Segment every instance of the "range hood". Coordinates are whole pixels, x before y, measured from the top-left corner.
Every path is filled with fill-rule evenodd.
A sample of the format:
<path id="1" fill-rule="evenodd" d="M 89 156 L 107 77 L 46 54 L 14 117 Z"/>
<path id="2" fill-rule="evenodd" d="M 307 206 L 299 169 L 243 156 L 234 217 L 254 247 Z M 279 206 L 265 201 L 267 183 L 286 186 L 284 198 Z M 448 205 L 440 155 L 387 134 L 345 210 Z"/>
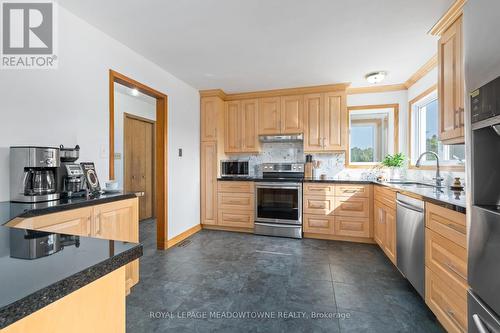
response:
<path id="1" fill-rule="evenodd" d="M 259 136 L 259 140 L 262 142 L 299 142 L 303 141 L 303 134 L 295 134 L 291 135 L 269 135 Z"/>

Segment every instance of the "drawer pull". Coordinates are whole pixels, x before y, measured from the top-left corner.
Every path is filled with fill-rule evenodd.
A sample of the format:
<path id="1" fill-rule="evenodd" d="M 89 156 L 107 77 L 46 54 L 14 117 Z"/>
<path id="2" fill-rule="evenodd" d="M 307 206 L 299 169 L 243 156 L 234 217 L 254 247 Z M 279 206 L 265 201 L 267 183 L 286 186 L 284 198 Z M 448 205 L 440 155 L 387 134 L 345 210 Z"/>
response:
<path id="1" fill-rule="evenodd" d="M 323 188 L 310 188 L 312 187 L 308 188 L 310 192 L 311 191 L 321 191 L 325 189 Z"/>
<path id="2" fill-rule="evenodd" d="M 247 219 L 243 218 L 238 218 L 235 217 L 231 218 L 227 218 L 228 221 L 239 222 L 247 222 Z"/>
<path id="3" fill-rule="evenodd" d="M 311 204 L 310 203 L 309 208 L 318 209 L 323 209 L 326 207 L 323 205 L 319 205 Z"/>
<path id="4" fill-rule="evenodd" d="M 462 279 L 467 281 L 467 279 L 464 275 L 460 273 L 456 267 L 452 263 L 446 262 L 445 264 L 449 269 L 450 270 L 457 275 L 462 278 Z"/>
<path id="5" fill-rule="evenodd" d="M 355 193 L 359 191 L 356 190 L 341 190 L 345 193 Z"/>
<path id="6" fill-rule="evenodd" d="M 454 311 L 450 309 L 446 309 L 446 312 L 448 316 L 460 330 L 462 332 L 464 332 L 461 325 L 458 321 L 455 316 L 455 312 Z"/>
<path id="7" fill-rule="evenodd" d="M 235 200 L 229 200 L 228 199 L 227 204 L 245 204 L 244 202 Z"/>
<path id="8" fill-rule="evenodd" d="M 460 228 L 455 225 L 451 223 L 447 223 L 446 225 L 450 228 L 462 234 L 465 234 Z"/>

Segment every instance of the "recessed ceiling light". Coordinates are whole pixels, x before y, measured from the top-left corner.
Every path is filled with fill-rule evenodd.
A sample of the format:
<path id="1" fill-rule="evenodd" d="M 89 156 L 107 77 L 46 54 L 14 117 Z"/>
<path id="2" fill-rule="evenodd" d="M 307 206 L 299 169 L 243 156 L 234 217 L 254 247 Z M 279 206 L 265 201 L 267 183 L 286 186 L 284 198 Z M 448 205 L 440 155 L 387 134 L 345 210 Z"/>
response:
<path id="1" fill-rule="evenodd" d="M 365 79 L 370 83 L 372 83 L 374 84 L 382 82 L 385 78 L 387 74 L 387 72 L 383 71 L 379 71 L 375 72 L 372 72 L 365 75 Z"/>
<path id="2" fill-rule="evenodd" d="M 135 88 L 133 88 L 132 90 L 131 88 L 131 93 L 133 96 L 137 96 L 139 95 L 139 91 Z"/>

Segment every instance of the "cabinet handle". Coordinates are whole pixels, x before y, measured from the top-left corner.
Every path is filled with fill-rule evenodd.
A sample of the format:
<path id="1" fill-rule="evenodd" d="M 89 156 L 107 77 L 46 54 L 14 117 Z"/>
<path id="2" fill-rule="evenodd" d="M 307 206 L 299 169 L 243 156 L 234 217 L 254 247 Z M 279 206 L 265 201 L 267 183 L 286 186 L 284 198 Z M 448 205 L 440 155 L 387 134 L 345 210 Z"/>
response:
<path id="1" fill-rule="evenodd" d="M 95 229 L 94 231 L 96 235 L 100 235 L 101 230 L 100 225 L 100 219 L 99 215 L 96 215 L 95 218 Z"/>
<path id="2" fill-rule="evenodd" d="M 87 224 L 86 222 L 87 229 L 86 234 L 87 232 L 87 236 L 91 236 L 91 219 L 90 215 L 87 219 Z"/>
<path id="3" fill-rule="evenodd" d="M 460 107 L 459 110 L 459 118 L 460 122 L 459 120 L 460 127 L 463 127 L 465 122 L 465 117 L 464 108 Z"/>
<path id="4" fill-rule="evenodd" d="M 446 225 L 450 228 L 462 234 L 466 234 L 456 226 L 455 225 L 451 223 L 447 223 Z"/>
<path id="5" fill-rule="evenodd" d="M 343 190 L 343 193 L 355 193 L 358 191 L 356 190 Z"/>
<path id="6" fill-rule="evenodd" d="M 458 321 L 455 316 L 455 312 L 454 311 L 450 309 L 446 309 L 446 313 L 448 316 L 455 324 L 460 330 L 462 332 L 464 332 L 461 325 Z"/>
<path id="7" fill-rule="evenodd" d="M 457 268 L 452 263 L 448 262 L 445 263 L 445 264 L 448 268 L 450 270 L 454 273 L 460 277 L 464 280 L 467 280 L 467 278 L 457 270 Z"/>

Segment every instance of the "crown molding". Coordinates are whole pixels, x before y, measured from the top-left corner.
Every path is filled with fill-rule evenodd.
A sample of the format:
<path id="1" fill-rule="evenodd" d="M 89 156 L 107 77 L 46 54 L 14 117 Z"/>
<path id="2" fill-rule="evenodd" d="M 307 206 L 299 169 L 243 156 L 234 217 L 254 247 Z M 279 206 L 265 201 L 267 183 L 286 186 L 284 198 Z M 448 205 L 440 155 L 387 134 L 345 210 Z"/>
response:
<path id="1" fill-rule="evenodd" d="M 400 83 L 402 84 L 382 85 L 378 85 L 363 87 L 351 87 L 347 89 L 347 94 L 350 95 L 357 94 L 378 93 L 393 91 L 396 91 L 407 90 L 407 89 L 404 83 Z"/>
<path id="2" fill-rule="evenodd" d="M 225 100 L 227 95 L 226 95 L 224 91 L 220 89 L 212 89 L 210 90 L 201 90 L 199 91 L 200 97 L 218 97 L 224 100 Z"/>
<path id="3" fill-rule="evenodd" d="M 423 77 L 435 68 L 438 64 L 438 59 L 437 54 L 430 59 L 420 68 L 407 80 L 404 84 L 407 89 L 414 85 L 417 82 Z"/>
<path id="4" fill-rule="evenodd" d="M 430 28 L 429 34 L 436 36 L 440 36 L 456 19 L 462 15 L 462 10 L 467 0 L 456 0 L 447 11 L 431 29 Z"/>

